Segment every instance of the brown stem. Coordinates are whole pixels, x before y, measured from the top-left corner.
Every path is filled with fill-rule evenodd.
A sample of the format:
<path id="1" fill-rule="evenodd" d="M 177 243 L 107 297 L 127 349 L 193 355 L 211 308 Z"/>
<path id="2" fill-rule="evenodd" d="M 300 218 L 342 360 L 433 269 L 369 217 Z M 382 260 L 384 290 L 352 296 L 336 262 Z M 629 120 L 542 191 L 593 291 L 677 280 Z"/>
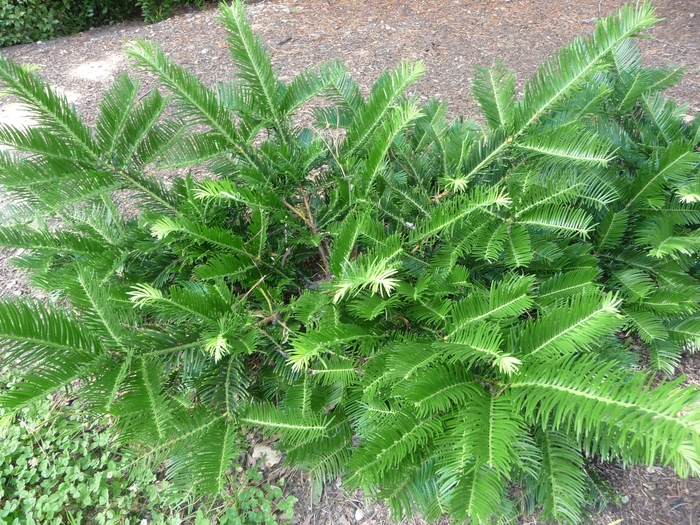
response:
<path id="1" fill-rule="evenodd" d="M 283 200 L 284 205 L 286 206 L 293 212 L 308 226 L 313 229 L 313 225 L 306 216 L 303 215 L 300 211 L 290 204 L 285 200 Z"/>
<path id="2" fill-rule="evenodd" d="M 318 247 L 320 256 L 322 260 L 322 264 L 324 272 L 326 277 L 330 277 L 331 274 L 327 257 L 326 253 L 327 245 L 324 250 L 325 241 L 320 241 Z"/>
<path id="3" fill-rule="evenodd" d="M 310 207 L 310 205 L 304 190 L 303 186 L 301 184 L 299 188 L 304 202 L 308 218 L 310 222 L 310 226 L 314 235 L 316 235 L 318 232 Z"/>
<path id="4" fill-rule="evenodd" d="M 439 194 L 433 197 L 433 199 L 435 202 L 439 202 L 439 201 L 450 193 L 450 191 L 446 189 Z"/>
<path id="5" fill-rule="evenodd" d="M 315 223 L 309 201 L 302 185 L 300 183 L 299 189 L 304 202 L 305 207 L 311 230 L 313 235 L 318 235 L 318 229 Z M 318 248 L 320 257 L 321 257 L 324 273 L 327 278 L 331 275 L 327 254 L 328 252 L 328 246 L 325 239 L 324 239 L 319 242 Z"/>

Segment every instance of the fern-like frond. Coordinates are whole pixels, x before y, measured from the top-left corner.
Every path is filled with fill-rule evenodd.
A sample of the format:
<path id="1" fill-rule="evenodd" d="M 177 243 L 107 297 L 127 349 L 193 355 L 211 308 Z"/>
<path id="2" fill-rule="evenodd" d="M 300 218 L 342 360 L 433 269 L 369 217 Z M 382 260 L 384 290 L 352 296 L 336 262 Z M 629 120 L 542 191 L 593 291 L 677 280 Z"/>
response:
<path id="1" fill-rule="evenodd" d="M 643 94 L 640 99 L 642 107 L 646 110 L 646 115 L 653 123 L 656 128 L 651 130 L 658 136 L 658 141 L 662 144 L 670 145 L 681 140 L 682 140 L 679 123 L 683 118 L 685 110 L 682 106 L 678 107 L 672 100 L 668 100 L 658 93 L 652 92 L 647 94 Z"/>
<path id="2" fill-rule="evenodd" d="M 535 230 L 543 230 L 549 232 L 555 232 L 563 236 L 568 237 L 578 236 L 583 239 L 587 239 L 589 234 L 594 226 L 592 218 L 584 209 L 573 209 L 562 206 L 551 205 L 545 206 L 524 214 L 518 218 L 518 223 L 529 227 Z"/>
<path id="3" fill-rule="evenodd" d="M 341 115 L 346 116 L 348 124 L 363 105 L 365 101 L 363 96 L 357 83 L 350 74 L 346 72 L 338 77 L 334 77 L 324 93 L 324 95 L 337 105 L 338 109 L 336 116 L 340 117 Z M 336 118 L 336 123 L 340 120 Z"/>
<path id="4" fill-rule="evenodd" d="M 240 414 L 238 419 L 241 424 L 259 428 L 266 436 L 280 434 L 283 438 L 286 447 L 313 439 L 317 439 L 326 436 L 333 420 L 332 416 L 320 416 L 311 412 L 305 413 L 300 410 L 287 410 L 283 412 L 269 404 L 264 403 L 260 404 L 251 404 Z"/>
<path id="5" fill-rule="evenodd" d="M 451 361 L 455 361 L 470 367 L 480 363 L 485 363 L 502 373 L 509 375 L 517 372 L 521 361 L 510 354 L 503 352 L 502 345 L 502 338 L 497 324 L 485 322 L 476 325 L 472 325 L 450 336 L 447 342 L 434 342 L 435 350 L 443 354 Z"/>
<path id="6" fill-rule="evenodd" d="M 394 71 L 384 71 L 378 78 L 366 103 L 358 108 L 356 113 L 348 128 L 344 145 L 348 155 L 354 155 L 360 148 L 364 147 L 377 128 L 383 124 L 385 117 L 397 99 L 406 89 L 419 80 L 425 71 L 425 67 L 422 62 L 412 63 L 404 61 Z"/>
<path id="7" fill-rule="evenodd" d="M 613 160 L 611 146 L 600 139 L 599 135 L 585 130 L 582 126 L 576 125 L 560 126 L 551 131 L 543 129 L 541 133 L 534 132 L 529 134 L 524 138 L 514 143 L 518 149 L 525 151 L 533 158 L 539 159 L 549 167 L 571 167 L 577 165 L 593 167 L 603 167 Z"/>
<path id="8" fill-rule="evenodd" d="M 313 483 L 325 483 L 334 480 L 343 472 L 351 454 L 351 429 L 345 424 L 338 424 L 332 437 L 312 441 L 299 448 L 285 449 L 287 458 L 308 472 Z"/>
<path id="9" fill-rule="evenodd" d="M 602 297 L 597 294 L 587 295 L 578 295 L 561 303 L 561 307 L 553 307 L 548 313 L 533 321 L 529 321 L 517 327 L 513 334 L 512 347 L 516 356 L 520 357 L 525 362 L 541 359 L 543 354 L 547 356 L 578 353 L 596 346 L 600 342 L 600 338 L 614 333 L 622 324 L 622 316 L 617 312 L 621 300 L 610 293 Z"/>
<path id="10" fill-rule="evenodd" d="M 195 285 L 173 286 L 165 293 L 145 283 L 135 285 L 129 295 L 136 307 L 147 307 L 157 315 L 173 323 L 191 323 L 202 320 L 217 323 L 218 317 L 231 312 L 232 306 L 225 303 L 222 299 L 211 287 Z"/>
<path id="11" fill-rule="evenodd" d="M 335 291 L 333 300 L 335 304 L 348 296 L 352 297 L 367 289 L 373 294 L 378 294 L 382 297 L 389 297 L 399 281 L 394 276 L 398 271 L 398 262 L 389 258 L 376 257 L 372 259 L 363 257 L 351 262 L 349 261 L 344 264 L 342 273 L 332 286 Z"/>
<path id="12" fill-rule="evenodd" d="M 622 295 L 631 300 L 635 301 L 643 299 L 652 293 L 656 288 L 653 278 L 647 273 L 641 270 L 635 269 L 627 269 L 614 272 L 612 282 L 618 285 Z"/>
<path id="13" fill-rule="evenodd" d="M 298 370 L 309 367 L 314 359 L 326 353 L 335 354 L 342 346 L 343 354 L 347 353 L 347 348 L 364 340 L 371 340 L 377 337 L 358 326 L 346 324 L 339 324 L 334 326 L 323 326 L 318 330 L 305 333 L 300 333 L 291 341 L 292 347 L 289 360 L 294 369 Z"/>
<path id="14" fill-rule="evenodd" d="M 515 95 L 515 76 L 507 70 L 503 61 L 499 61 L 490 69 L 476 67 L 476 72 L 472 86 L 474 94 L 491 128 L 509 127 L 512 123 Z"/>
<path id="15" fill-rule="evenodd" d="M 448 411 L 454 407 L 470 405 L 475 396 L 479 395 L 479 385 L 469 373 L 463 370 L 458 365 L 453 367 L 441 366 L 435 367 L 423 377 L 411 382 L 406 381 L 398 383 L 392 393 L 404 399 L 419 418 L 425 418 Z"/>
<path id="16" fill-rule="evenodd" d="M 648 346 L 649 359 L 647 365 L 649 369 L 662 372 L 669 378 L 673 378 L 678 368 L 683 350 L 682 346 L 671 341 L 660 339 L 654 339 Z"/>
<path id="17" fill-rule="evenodd" d="M 179 120 L 160 121 L 155 124 L 165 107 L 165 99 L 154 89 L 140 104 L 133 113 L 124 133 L 125 138 L 119 146 L 124 158 L 131 159 L 133 167 L 142 167 L 152 163 L 156 163 L 167 152 L 183 139 L 187 131 L 187 125 Z"/>
<path id="18" fill-rule="evenodd" d="M 646 168 L 635 180 L 632 185 L 630 197 L 625 206 L 626 209 L 644 203 L 644 199 L 654 196 L 664 184 L 683 182 L 692 172 L 700 161 L 700 153 L 694 152 L 692 144 L 677 141 L 661 151 L 658 156 L 648 162 Z"/>
<path id="19" fill-rule="evenodd" d="M 448 337 L 452 338 L 462 330 L 473 324 L 488 320 L 495 320 L 520 316 L 532 303 L 530 292 L 535 279 L 531 276 L 523 277 L 516 275 L 507 275 L 499 282 L 492 283 L 488 298 L 476 292 L 460 302 L 455 302 L 451 314 L 451 321 L 448 325 Z"/>
<path id="20" fill-rule="evenodd" d="M 493 208 L 506 207 L 512 202 L 503 189 L 498 187 L 486 188 L 476 187 L 466 195 L 461 195 L 442 203 L 432 214 L 431 218 L 416 224 L 410 235 L 410 243 L 419 244 L 444 231 L 448 234 L 454 230 L 455 226 L 466 220 L 468 216 Z"/>
<path id="21" fill-rule="evenodd" d="M 105 286 L 97 274 L 86 269 L 79 269 L 72 280 L 66 283 L 65 291 L 72 305 L 79 309 L 84 326 L 89 328 L 96 335 L 103 339 L 112 347 L 118 347 L 122 345 L 127 337 L 128 331 L 125 325 L 125 319 L 128 313 L 117 305 L 126 298 L 121 291 Z"/>
<path id="22" fill-rule="evenodd" d="M 680 314 L 691 315 L 698 310 L 697 295 L 693 293 L 690 297 L 686 289 L 660 288 L 640 301 L 640 306 L 663 317 Z"/>
<path id="23" fill-rule="evenodd" d="M 189 118 L 193 124 L 201 124 L 206 125 L 219 134 L 232 146 L 239 143 L 239 134 L 232 120 L 232 115 L 229 110 L 219 103 L 215 93 L 208 88 L 191 73 L 176 64 L 164 54 L 162 50 L 156 43 L 137 40 L 130 43 L 127 47 L 126 52 L 134 61 L 137 66 L 156 75 L 167 88 L 172 91 L 178 102 L 181 114 Z"/>
<path id="24" fill-rule="evenodd" d="M 694 407 L 700 398 L 700 392 L 693 388 L 679 388 L 678 380 L 651 388 L 652 377 L 644 373 L 631 374 L 616 362 L 599 361 L 595 355 L 556 360 L 556 367 L 551 361 L 522 368 L 520 376 L 508 386 L 513 389 L 514 401 L 528 420 L 544 425 L 551 425 L 556 429 L 572 429 L 580 444 L 585 444 L 590 453 L 598 453 L 605 459 L 619 454 L 625 457 L 634 456 L 631 446 L 640 447 L 638 458 L 652 465 L 657 459 L 665 464 L 671 462 L 680 472 L 688 467 L 684 460 L 674 454 L 687 439 L 698 441 L 700 432 L 700 415 Z"/>
<path id="25" fill-rule="evenodd" d="M 641 339 L 647 343 L 651 343 L 656 339 L 668 339 L 668 334 L 662 322 L 652 313 L 647 311 L 630 308 L 626 308 L 621 311 L 630 319 L 629 328 L 637 332 Z"/>
<path id="26" fill-rule="evenodd" d="M 213 423 L 198 433 L 191 443 L 186 443 L 176 455 L 168 460 L 168 476 L 183 486 L 195 486 L 202 492 L 212 494 L 222 494 L 226 489 L 229 483 L 228 474 L 229 469 L 234 465 L 234 461 L 245 449 L 246 443 L 238 425 L 221 417 L 214 418 L 209 414 L 194 420 L 202 423 L 213 418 Z M 185 434 L 193 426 L 189 421 L 185 428 L 179 429 L 181 434 Z"/>
<path id="27" fill-rule="evenodd" d="M 438 442 L 441 448 L 440 459 L 442 474 L 446 475 L 452 468 L 456 472 L 462 469 L 466 458 L 485 465 L 497 472 L 499 476 L 509 478 L 514 456 L 514 444 L 519 435 L 524 431 L 523 423 L 518 414 L 513 409 L 511 396 L 507 393 L 496 396 L 480 387 L 473 392 L 469 401 L 458 408 L 456 418 L 447 424 L 446 433 Z"/>
<path id="28" fill-rule="evenodd" d="M 617 109 L 618 112 L 625 112 L 632 108 L 642 94 L 648 94 L 663 90 L 676 84 L 683 74 L 683 68 L 678 67 L 674 68 L 661 68 L 657 69 L 647 68 L 640 69 L 636 74 L 631 82 L 627 82 L 624 88 L 624 95 L 620 96 L 621 101 Z"/>
<path id="29" fill-rule="evenodd" d="M 533 259 L 533 251 L 531 245 L 531 238 L 527 228 L 519 224 L 513 224 L 510 227 L 504 243 L 505 249 L 505 259 L 509 268 L 527 267 Z"/>
<path id="30" fill-rule="evenodd" d="M 44 354 L 40 363 L 23 376 L 23 380 L 15 384 L 13 388 L 0 394 L 0 407 L 16 410 L 28 407 L 45 399 L 49 396 L 62 389 L 70 389 L 76 381 L 89 376 L 100 368 L 101 359 L 93 354 L 79 350 L 73 350 L 70 356 L 63 354 L 58 355 Z"/>
<path id="31" fill-rule="evenodd" d="M 249 253 L 245 250 L 243 240 L 227 229 L 219 227 L 210 227 L 204 224 L 198 223 L 184 217 L 173 218 L 167 217 L 162 217 L 153 224 L 151 228 L 153 235 L 159 239 L 163 239 L 174 234 L 180 234 L 189 237 L 192 241 L 206 245 L 208 244 L 214 247 L 235 253 L 245 257 L 252 258 Z"/>
<path id="32" fill-rule="evenodd" d="M 605 66 L 604 59 L 615 49 L 628 38 L 634 36 L 657 21 L 654 17 L 654 9 L 649 2 L 626 5 L 615 14 L 599 20 L 596 24 L 595 32 L 587 38 L 578 38 L 564 47 L 553 57 L 544 63 L 533 77 L 526 84 L 524 98 L 516 108 L 516 126 L 523 131 L 536 122 L 550 110 L 562 102 L 563 97 L 579 88 L 592 77 L 594 73 Z"/>
<path id="33" fill-rule="evenodd" d="M 603 221 L 596 227 L 595 242 L 597 249 L 611 248 L 619 245 L 628 227 L 629 215 L 627 211 L 623 210 L 616 212 L 612 210 L 608 210 Z"/>
<path id="34" fill-rule="evenodd" d="M 408 102 L 383 115 L 383 121 L 377 124 L 373 131 L 371 140 L 368 144 L 369 151 L 366 161 L 362 164 L 363 168 L 355 182 L 356 186 L 361 183 L 361 187 L 364 191 L 363 197 L 367 199 L 380 172 L 385 167 L 386 155 L 395 139 L 414 121 L 420 116 L 420 110 L 414 103 Z"/>
<path id="35" fill-rule="evenodd" d="M 536 301 L 538 305 L 545 306 L 550 305 L 556 301 L 561 299 L 570 298 L 580 294 L 587 294 L 594 291 L 598 286 L 596 282 L 601 277 L 601 271 L 597 268 L 591 267 L 564 272 L 560 272 L 545 280 L 540 283 Z"/>
<path id="36" fill-rule="evenodd" d="M 346 67 L 338 61 L 331 61 L 318 66 L 318 72 L 311 70 L 307 70 L 299 74 L 291 81 L 286 90 L 280 103 L 280 111 L 285 115 L 290 115 L 308 101 L 319 95 L 326 90 L 328 86 L 333 85 L 339 81 L 347 72 Z"/>
<path id="37" fill-rule="evenodd" d="M 173 410 L 172 401 L 165 395 L 161 381 L 163 371 L 156 361 L 138 357 L 133 365 L 131 373 L 124 380 L 120 397 L 113 403 L 112 413 L 118 417 L 119 439 L 125 442 L 160 442 L 169 438 L 173 429 Z"/>
<path id="38" fill-rule="evenodd" d="M 470 141 L 468 151 L 464 155 L 461 163 L 463 166 L 463 174 L 452 183 L 449 189 L 456 190 L 461 186 L 465 186 L 472 178 L 484 171 L 495 162 L 499 155 L 508 149 L 513 140 L 512 136 L 506 136 L 506 131 L 502 128 L 498 128 L 486 134 L 482 138 Z"/>
<path id="39" fill-rule="evenodd" d="M 496 470 L 481 462 L 467 460 L 461 464 L 462 468 L 457 472 L 448 471 L 444 473 L 439 472 L 440 500 L 451 515 L 462 521 L 469 519 L 476 523 L 486 523 L 495 515 L 499 513 L 499 503 L 505 490 L 505 478 Z"/>
<path id="40" fill-rule="evenodd" d="M 231 255 L 225 255 L 211 258 L 204 264 L 196 267 L 193 271 L 197 278 L 209 281 L 227 279 L 233 282 L 243 282 L 248 279 L 257 267 L 254 263 L 249 260 Z"/>
<path id="41" fill-rule="evenodd" d="M 426 521 L 431 522 L 438 520 L 445 512 L 445 508 L 441 505 L 438 495 L 438 487 L 435 462 L 431 460 L 423 463 L 417 462 L 409 467 L 388 474 L 384 477 L 382 489 L 373 494 L 378 498 L 385 500 L 389 506 L 392 519 L 409 519 L 416 514 L 420 513 Z"/>
<path id="42" fill-rule="evenodd" d="M 352 213 L 347 215 L 341 223 L 336 225 L 334 233 L 335 237 L 329 258 L 330 267 L 335 275 L 339 275 L 342 271 L 343 265 L 347 263 L 356 247 L 363 225 L 362 217 Z"/>
<path id="43" fill-rule="evenodd" d="M 536 498 L 543 508 L 544 517 L 573 524 L 582 523 L 582 506 L 585 500 L 586 477 L 583 468 L 583 459 L 578 444 L 570 439 L 563 433 L 544 428 L 536 431 L 536 440 L 541 452 L 542 461 L 540 474 L 535 483 Z"/>
<path id="44" fill-rule="evenodd" d="M 440 362 L 442 358 L 441 354 L 433 350 L 430 342 L 416 341 L 405 341 L 401 342 L 395 342 L 393 346 L 386 355 L 386 363 L 387 376 L 396 379 L 407 381 L 414 381 L 428 367 L 434 366 L 436 362 Z M 374 394 L 373 389 L 368 394 L 370 398 Z"/>
<path id="45" fill-rule="evenodd" d="M 105 94 L 101 103 L 96 125 L 96 140 L 105 154 L 109 155 L 113 154 L 129 119 L 131 110 L 136 100 L 139 86 L 139 81 L 134 82 L 127 74 L 119 74 Z"/>
<path id="46" fill-rule="evenodd" d="M 16 127 L 0 124 L 0 144 L 9 146 L 21 151 L 58 160 L 71 161 L 79 158 L 82 152 L 74 147 L 72 143 L 66 141 L 51 128 L 34 126 L 32 127 Z"/>
<path id="47" fill-rule="evenodd" d="M 434 440 L 443 427 L 442 422 L 436 418 L 427 418 L 419 419 L 404 413 L 399 417 L 392 419 L 392 426 L 388 428 L 382 428 L 372 434 L 363 436 L 363 440 L 347 465 L 351 472 L 347 480 L 348 485 L 356 487 L 372 487 L 382 476 L 393 469 L 398 468 L 421 448 Z"/>
<path id="48" fill-rule="evenodd" d="M 43 303 L 32 300 L 17 300 L 12 301 L 6 300 L 0 302 L 0 353 L 5 360 L 23 369 L 31 370 L 16 387 L 0 396 L 0 406 L 18 409 L 29 405 L 64 387 L 69 387 L 72 382 L 90 373 L 99 361 L 104 351 L 98 339 L 83 329 L 80 320 L 63 310 L 56 308 L 47 308 Z"/>
<path id="49" fill-rule="evenodd" d="M 99 254 L 104 252 L 104 247 L 94 238 L 62 230 L 54 232 L 43 230 L 38 230 L 23 226 L 5 227 L 0 225 L 0 246 L 13 249 L 34 250 L 44 253 L 68 255 L 73 256 L 87 256 Z"/>
<path id="50" fill-rule="evenodd" d="M 11 361 L 21 360 L 20 366 L 35 366 L 48 356 L 68 355 L 72 352 L 77 352 L 81 355 L 98 355 L 103 352 L 99 341 L 92 333 L 82 330 L 80 321 L 67 311 L 56 308 L 48 308 L 40 301 L 14 299 L 0 301 L 0 338 L 3 357 Z"/>
<path id="51" fill-rule="evenodd" d="M 79 151 L 85 156 L 85 160 L 97 161 L 99 157 L 99 150 L 90 132 L 89 128 L 85 125 L 64 96 L 58 94 L 33 72 L 27 70 L 10 59 L 0 56 L 0 82 L 5 85 L 8 94 L 16 96 L 19 101 L 25 105 L 32 116 L 38 124 L 49 129 L 53 129 L 57 135 L 63 138 L 73 148 Z"/>
<path id="52" fill-rule="evenodd" d="M 672 340 L 682 345 L 688 346 L 688 350 L 695 351 L 700 348 L 700 318 L 692 316 L 677 320 L 670 321 L 665 325 Z"/>
<path id="53" fill-rule="evenodd" d="M 693 256 L 700 248 L 700 238 L 693 234 L 687 235 L 677 235 L 674 227 L 674 223 L 670 217 L 664 217 L 657 220 L 648 232 L 641 228 L 639 240 L 643 243 L 649 246 L 649 255 L 656 258 L 661 258 L 668 257 L 675 258 L 685 255 Z"/>
<path id="54" fill-rule="evenodd" d="M 227 30 L 229 46 L 234 63 L 237 68 L 237 76 L 250 87 L 250 95 L 258 101 L 257 106 L 263 110 L 263 115 L 273 127 L 280 128 L 284 117 L 281 104 L 286 88 L 276 79 L 269 54 L 259 38 L 252 30 L 246 19 L 244 6 L 243 2 L 237 0 L 229 6 L 225 3 L 221 3 L 220 18 Z"/>
<path id="55" fill-rule="evenodd" d="M 211 160 L 226 154 L 231 147 L 228 139 L 216 131 L 205 133 L 193 134 L 183 137 L 166 152 L 158 167 L 162 169 L 170 169 L 186 167 L 201 164 L 205 164 Z"/>

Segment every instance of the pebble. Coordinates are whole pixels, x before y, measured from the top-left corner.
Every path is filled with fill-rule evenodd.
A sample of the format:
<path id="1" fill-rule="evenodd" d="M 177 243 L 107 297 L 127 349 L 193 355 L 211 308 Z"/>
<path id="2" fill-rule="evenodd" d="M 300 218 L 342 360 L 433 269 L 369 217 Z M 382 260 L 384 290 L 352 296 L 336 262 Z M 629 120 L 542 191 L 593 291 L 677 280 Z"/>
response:
<path id="1" fill-rule="evenodd" d="M 360 509 L 358 507 L 355 512 L 355 520 L 358 522 L 362 521 L 365 516 L 364 512 Z"/>

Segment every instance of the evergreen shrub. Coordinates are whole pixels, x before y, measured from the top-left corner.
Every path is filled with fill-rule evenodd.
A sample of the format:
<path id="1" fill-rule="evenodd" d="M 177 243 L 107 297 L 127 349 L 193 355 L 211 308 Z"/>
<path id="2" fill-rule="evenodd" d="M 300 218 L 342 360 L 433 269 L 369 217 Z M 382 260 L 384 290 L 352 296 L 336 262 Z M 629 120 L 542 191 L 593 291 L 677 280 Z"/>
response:
<path id="1" fill-rule="evenodd" d="M 154 22 L 168 18 L 178 5 L 196 5 L 202 8 L 206 0 L 0 0 L 0 47 L 33 42 L 77 33 L 92 28 L 122 22 L 140 16 L 147 22 Z"/>
<path id="2" fill-rule="evenodd" d="M 167 463 L 174 485 L 216 493 L 226 490 L 227 471 L 253 429 L 276 437 L 289 463 L 308 470 L 316 486 L 342 475 L 347 487 L 387 501 L 397 517 L 418 512 L 432 520 L 442 514 L 479 523 L 539 509 L 543 519 L 580 524 L 587 507 L 601 500 L 607 489 L 590 466 L 591 460 L 670 465 L 682 476 L 700 474 L 700 391 L 676 376 L 679 358 L 700 344 L 698 253 L 700 246 L 700 119 L 659 93 L 681 77 L 681 68 L 645 68 L 633 39 L 657 21 L 650 3 L 631 4 L 597 22 L 594 34 L 573 41 L 544 63 L 516 98 L 514 76 L 501 64 L 477 71 L 473 89 L 485 121 L 446 120 L 447 105 L 431 100 L 422 105 L 406 92 L 425 72 L 422 63 L 403 62 L 380 75 L 367 97 L 341 64 L 329 61 L 284 83 L 276 77 L 269 54 L 246 22 L 241 2 L 220 6 L 238 79 L 208 87 L 149 42 L 133 41 L 127 52 L 139 69 L 157 76 L 175 106 L 171 118 L 162 116 L 168 101 L 157 88 L 141 95 L 138 80 L 121 74 L 104 97 L 95 128 L 88 128 L 65 99 L 13 61 L 0 58 L 0 82 L 33 111 L 37 126 L 28 129 L 0 126 L 0 142 L 15 149 L 0 153 L 0 182 L 15 200 L 0 231 L 0 245 L 17 250 L 16 264 L 29 270 L 33 285 L 49 294 L 46 301 L 6 297 L 0 304 L 3 359 L 24 371 L 23 381 L 0 397 L 0 405 L 15 411 L 57 391 L 70 390 L 98 416 L 109 413 L 121 440 L 131 445 L 131 462 Z M 175 178 L 168 184 L 150 174 L 153 170 L 205 165 L 211 176 Z M 314 126 L 298 126 L 300 110 L 320 97 L 325 103 L 313 105 Z M 121 212 L 127 202 L 140 208 L 138 216 Z"/>

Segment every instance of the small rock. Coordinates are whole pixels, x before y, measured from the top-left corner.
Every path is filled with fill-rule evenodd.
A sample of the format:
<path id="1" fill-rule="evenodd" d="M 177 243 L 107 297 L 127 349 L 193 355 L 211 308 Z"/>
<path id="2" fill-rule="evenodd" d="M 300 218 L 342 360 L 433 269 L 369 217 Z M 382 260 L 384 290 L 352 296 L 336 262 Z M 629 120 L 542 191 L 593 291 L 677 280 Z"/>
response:
<path id="1" fill-rule="evenodd" d="M 252 458 L 254 459 L 265 458 L 262 465 L 266 468 L 270 468 L 278 464 L 281 460 L 281 456 L 280 452 L 266 445 L 262 445 L 258 444 L 253 446 Z"/>
<path id="2" fill-rule="evenodd" d="M 362 521 L 365 516 L 364 512 L 360 509 L 358 507 L 355 512 L 355 520 L 358 522 Z"/>
<path id="3" fill-rule="evenodd" d="M 201 53 L 202 54 L 207 54 L 209 51 L 210 50 L 206 48 L 202 50 Z"/>

